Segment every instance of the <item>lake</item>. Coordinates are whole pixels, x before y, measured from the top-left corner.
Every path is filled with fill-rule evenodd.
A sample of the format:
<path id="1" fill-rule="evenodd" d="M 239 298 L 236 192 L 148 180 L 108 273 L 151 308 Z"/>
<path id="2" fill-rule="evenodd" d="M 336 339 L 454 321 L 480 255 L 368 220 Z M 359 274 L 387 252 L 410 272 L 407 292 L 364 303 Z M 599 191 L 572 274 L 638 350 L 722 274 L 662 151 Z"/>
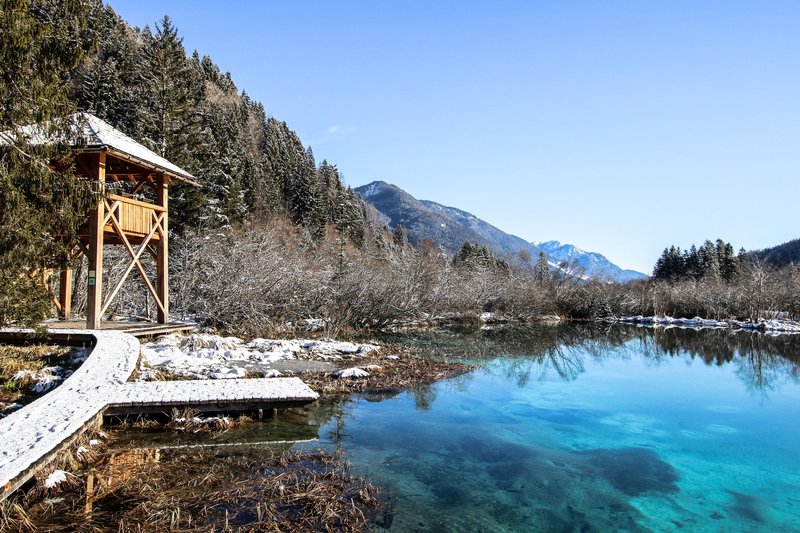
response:
<path id="1" fill-rule="evenodd" d="M 427 357 L 451 358 L 484 365 L 470 374 L 393 395 L 351 397 L 343 401 L 323 403 L 283 415 L 279 420 L 256 424 L 213 437 L 214 442 L 295 439 L 319 439 L 296 447 L 319 447 L 342 450 L 355 471 L 389 490 L 394 500 L 394 516 L 386 530 L 397 531 L 800 531 L 800 336 L 710 330 L 656 329 L 581 324 L 487 330 L 444 330 L 388 336 L 381 339 L 415 346 Z M 129 432 L 127 436 L 141 442 L 143 435 Z M 163 435 L 151 439 L 174 439 Z"/>

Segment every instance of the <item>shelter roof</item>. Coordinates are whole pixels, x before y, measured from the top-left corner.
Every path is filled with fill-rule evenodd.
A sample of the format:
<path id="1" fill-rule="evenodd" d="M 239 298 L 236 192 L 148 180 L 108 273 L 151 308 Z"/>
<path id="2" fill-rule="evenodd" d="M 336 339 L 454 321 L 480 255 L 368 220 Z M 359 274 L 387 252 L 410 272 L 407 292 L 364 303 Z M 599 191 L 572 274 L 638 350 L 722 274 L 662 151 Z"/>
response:
<path id="1" fill-rule="evenodd" d="M 195 177 L 190 173 L 167 160 L 99 118 L 87 112 L 79 112 L 69 116 L 70 128 L 73 138 L 68 141 L 78 152 L 93 152 L 106 151 L 115 156 L 168 175 L 175 179 L 198 185 L 195 181 Z M 55 141 L 45 128 L 34 125 L 21 128 L 20 133 L 25 138 L 25 142 L 32 144 L 42 144 Z M 7 132 L 2 132 L 0 136 L 0 143 L 11 141 L 11 135 Z"/>

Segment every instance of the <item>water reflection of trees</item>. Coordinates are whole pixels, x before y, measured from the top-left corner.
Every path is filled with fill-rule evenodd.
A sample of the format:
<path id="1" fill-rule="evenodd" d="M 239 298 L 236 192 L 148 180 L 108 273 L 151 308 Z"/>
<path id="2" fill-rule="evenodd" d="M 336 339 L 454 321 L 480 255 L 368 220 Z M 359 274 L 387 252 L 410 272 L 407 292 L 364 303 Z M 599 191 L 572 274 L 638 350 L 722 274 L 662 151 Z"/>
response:
<path id="1" fill-rule="evenodd" d="M 422 356 L 485 364 L 503 356 L 502 364 L 487 364 L 487 372 L 501 375 L 523 387 L 532 381 L 554 378 L 572 381 L 584 372 L 587 360 L 597 361 L 642 358 L 648 365 L 657 366 L 678 357 L 701 361 L 707 365 L 733 365 L 736 373 L 750 391 L 764 394 L 787 382 L 800 382 L 800 335 L 785 335 L 773 336 L 757 332 L 707 329 L 653 328 L 635 326 L 577 322 L 554 326 L 502 327 L 481 330 L 473 327 L 427 330 L 388 335 L 380 340 L 416 347 Z M 435 400 L 437 386 L 410 391 L 419 409 L 427 410 Z"/>
<path id="2" fill-rule="evenodd" d="M 800 360 L 800 336 L 790 335 L 769 335 L 756 332 L 716 329 L 696 330 L 675 328 L 663 329 L 636 328 L 648 333 L 653 340 L 657 349 L 670 355 L 688 354 L 693 358 L 700 358 L 707 364 L 721 365 L 731 361 L 738 356 L 759 355 L 776 356 L 796 361 Z"/>
<path id="3" fill-rule="evenodd" d="M 500 327 L 488 329 L 478 329 L 472 326 L 466 327 L 432 329 L 388 335 L 378 338 L 385 342 L 396 343 L 416 348 L 423 357 L 456 360 L 473 363 L 479 363 L 494 359 L 500 356 L 526 356 L 543 354 L 551 350 L 585 345 L 587 339 L 607 340 L 611 345 L 620 345 L 631 338 L 631 333 L 619 329 L 587 322 L 556 326 Z"/>
<path id="4" fill-rule="evenodd" d="M 492 360 L 504 355 L 503 364 L 489 365 L 488 372 L 498 373 L 522 386 L 533 380 L 542 380 L 554 375 L 563 380 L 572 381 L 584 372 L 587 358 L 597 361 L 640 357 L 653 366 L 678 357 L 700 360 L 707 365 L 733 365 L 736 373 L 750 391 L 765 394 L 786 382 L 800 382 L 800 336 L 790 335 L 773 336 L 756 332 L 724 330 L 658 329 L 630 326 L 587 323 L 573 323 L 557 326 L 509 327 L 478 331 L 452 330 L 444 334 L 433 332 L 420 342 L 424 352 L 471 361 Z"/>
<path id="5" fill-rule="evenodd" d="M 735 368 L 735 372 L 751 392 L 765 394 L 788 382 L 800 383 L 800 335 L 770 335 L 757 332 L 724 330 L 687 330 L 672 328 L 647 330 L 651 337 L 642 343 L 649 348 L 648 354 L 667 354 L 674 357 L 681 356 L 702 360 L 706 365 L 720 366 L 731 363 Z"/>

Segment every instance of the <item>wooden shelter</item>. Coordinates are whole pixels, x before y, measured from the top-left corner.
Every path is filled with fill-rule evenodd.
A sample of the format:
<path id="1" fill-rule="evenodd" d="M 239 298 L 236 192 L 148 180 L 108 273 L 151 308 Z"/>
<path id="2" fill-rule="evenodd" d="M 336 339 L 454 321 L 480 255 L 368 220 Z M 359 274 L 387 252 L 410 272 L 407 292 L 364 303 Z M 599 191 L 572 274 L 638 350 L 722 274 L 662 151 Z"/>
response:
<path id="1" fill-rule="evenodd" d="M 171 163 L 100 119 L 88 113 L 78 113 L 71 118 L 79 131 L 80 142 L 74 146 L 76 174 L 92 180 L 98 193 L 98 202 L 89 214 L 88 221 L 79 231 L 79 241 L 73 250 L 74 254 L 86 254 L 88 262 L 87 329 L 95 329 L 131 272 L 136 269 L 156 304 L 158 322 L 163 324 L 169 322 L 168 237 L 168 191 L 171 183 L 182 182 L 198 186 L 191 174 Z M 114 286 L 107 289 L 103 287 L 103 248 L 105 244 L 121 245 L 127 251 L 129 262 L 121 278 Z M 70 319 L 73 284 L 73 271 L 65 268 L 60 274 L 60 287 L 57 305 L 61 318 Z M 152 281 L 141 261 L 144 253 L 152 254 L 156 264 L 156 279 Z M 128 184 L 124 188 L 110 184 Z"/>

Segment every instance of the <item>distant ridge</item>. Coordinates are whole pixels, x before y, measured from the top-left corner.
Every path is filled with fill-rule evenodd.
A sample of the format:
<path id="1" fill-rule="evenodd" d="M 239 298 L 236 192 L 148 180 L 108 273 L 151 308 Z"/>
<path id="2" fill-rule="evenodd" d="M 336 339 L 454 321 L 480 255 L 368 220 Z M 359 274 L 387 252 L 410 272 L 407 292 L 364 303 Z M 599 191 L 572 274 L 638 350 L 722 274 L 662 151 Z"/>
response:
<path id="1" fill-rule="evenodd" d="M 631 270 L 625 270 L 612 263 L 601 254 L 584 251 L 572 245 L 553 241 L 541 243 L 532 243 L 514 235 L 509 234 L 468 212 L 426 200 L 419 200 L 397 186 L 381 181 L 376 181 L 353 190 L 387 219 L 389 227 L 403 226 L 410 242 L 416 246 L 426 239 L 440 245 L 451 255 L 459 251 L 465 241 L 485 246 L 500 257 L 518 257 L 521 250 L 527 251 L 535 262 L 541 249 L 547 254 L 549 262 L 554 266 L 564 261 L 575 261 L 588 277 L 596 277 L 619 282 L 647 278 L 645 274 Z"/>
<path id="2" fill-rule="evenodd" d="M 764 249 L 750 252 L 752 256 L 778 267 L 787 266 L 793 264 L 800 264 L 800 238 L 798 238 L 779 245 Z"/>

